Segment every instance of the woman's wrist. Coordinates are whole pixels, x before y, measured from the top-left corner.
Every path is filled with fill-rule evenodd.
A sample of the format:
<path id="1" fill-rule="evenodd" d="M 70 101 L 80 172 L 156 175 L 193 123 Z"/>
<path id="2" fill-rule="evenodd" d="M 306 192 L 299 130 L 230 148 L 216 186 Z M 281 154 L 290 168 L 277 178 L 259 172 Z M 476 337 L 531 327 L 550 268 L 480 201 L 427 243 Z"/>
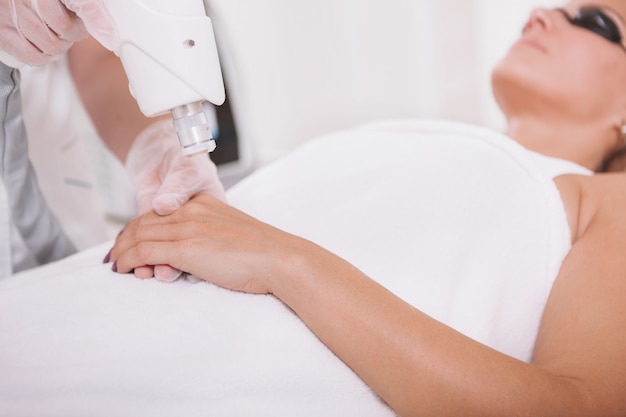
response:
<path id="1" fill-rule="evenodd" d="M 267 276 L 266 287 L 269 293 L 274 295 L 296 311 L 302 299 L 314 299 L 317 293 L 324 293 L 324 277 L 336 277 L 335 273 L 347 262 L 314 243 L 296 236 L 293 241 L 289 242 L 289 250 L 285 252 L 279 262 L 275 262 L 278 268 Z"/>

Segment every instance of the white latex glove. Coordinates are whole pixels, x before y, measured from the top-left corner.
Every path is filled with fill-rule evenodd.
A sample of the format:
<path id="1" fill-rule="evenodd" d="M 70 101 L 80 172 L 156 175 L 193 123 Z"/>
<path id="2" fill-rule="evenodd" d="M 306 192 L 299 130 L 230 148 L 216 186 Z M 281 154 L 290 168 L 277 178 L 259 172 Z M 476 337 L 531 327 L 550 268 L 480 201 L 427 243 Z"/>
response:
<path id="1" fill-rule="evenodd" d="M 126 168 L 137 189 L 137 198 L 139 214 L 144 214 L 153 210 L 160 215 L 166 215 L 170 214 L 180 207 L 192 197 L 198 194 L 207 194 L 226 202 L 226 198 L 223 186 L 218 177 L 216 167 L 207 154 L 199 154 L 191 156 L 183 156 L 175 130 L 170 119 L 162 119 L 150 125 L 137 136 L 128 154 L 126 162 Z M 182 273 L 166 265 L 159 265 L 154 268 L 154 276 L 158 281 L 170 282 L 176 280 Z M 136 275 L 150 276 L 150 271 L 144 270 L 140 272 L 136 271 Z"/>
<path id="2" fill-rule="evenodd" d="M 73 43 L 86 38 L 88 34 L 81 20 L 71 11 L 66 8 L 61 0 L 0 0 L 0 48 L 21 63 L 35 66 L 44 65 L 55 57 L 67 51 Z"/>
<path id="3" fill-rule="evenodd" d="M 117 32 L 115 24 L 107 10 L 102 0 L 61 0 L 69 10 L 73 11 L 82 21 L 90 35 L 103 45 L 106 49 L 113 50 L 119 38 Z"/>

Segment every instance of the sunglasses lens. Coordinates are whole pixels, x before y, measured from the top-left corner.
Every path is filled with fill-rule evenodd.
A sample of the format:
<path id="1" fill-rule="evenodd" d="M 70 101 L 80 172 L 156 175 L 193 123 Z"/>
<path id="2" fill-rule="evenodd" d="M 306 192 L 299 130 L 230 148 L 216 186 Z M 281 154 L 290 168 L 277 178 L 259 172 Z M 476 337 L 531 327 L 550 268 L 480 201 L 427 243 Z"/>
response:
<path id="1" fill-rule="evenodd" d="M 622 38 L 619 30 L 615 22 L 600 9 L 592 7 L 585 7 L 580 9 L 578 13 L 572 18 L 568 18 L 572 24 L 591 31 L 614 43 L 621 43 Z"/>

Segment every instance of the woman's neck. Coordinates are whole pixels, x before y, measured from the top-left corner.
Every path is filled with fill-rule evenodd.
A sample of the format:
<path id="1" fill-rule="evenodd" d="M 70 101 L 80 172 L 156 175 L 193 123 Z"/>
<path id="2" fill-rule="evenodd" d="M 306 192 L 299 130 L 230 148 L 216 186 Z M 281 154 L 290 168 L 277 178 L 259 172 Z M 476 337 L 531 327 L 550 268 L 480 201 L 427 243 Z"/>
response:
<path id="1" fill-rule="evenodd" d="M 612 149 L 616 149 L 618 145 L 613 137 L 602 130 L 602 128 L 589 123 L 574 124 L 569 121 L 561 123 L 528 117 L 517 117 L 508 120 L 506 133 L 526 148 L 545 155 L 572 161 L 592 170 L 597 170 L 601 165 L 604 159 Z"/>

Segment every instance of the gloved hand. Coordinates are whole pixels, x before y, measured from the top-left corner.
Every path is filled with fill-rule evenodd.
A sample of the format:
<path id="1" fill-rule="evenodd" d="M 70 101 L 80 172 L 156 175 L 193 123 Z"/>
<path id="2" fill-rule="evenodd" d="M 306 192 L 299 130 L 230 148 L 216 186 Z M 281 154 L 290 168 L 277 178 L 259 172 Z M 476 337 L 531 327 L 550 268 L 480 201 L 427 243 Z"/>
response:
<path id="1" fill-rule="evenodd" d="M 92 36 L 106 48 L 113 51 L 119 39 L 114 21 L 109 14 L 101 0 L 61 0 L 69 10 L 73 11 L 82 21 L 88 32 Z"/>
<path id="2" fill-rule="evenodd" d="M 68 10 L 60 0 L 0 0 L 0 48 L 22 63 L 32 65 L 44 65 L 55 57 L 67 51 L 73 43 L 86 38 L 88 34 L 82 22 L 72 11 Z"/>
<path id="3" fill-rule="evenodd" d="M 125 164 L 127 170 L 137 189 L 137 198 L 139 214 L 144 214 L 153 210 L 160 215 L 169 215 L 195 195 L 205 193 L 226 202 L 224 189 L 217 175 L 217 169 L 207 154 L 199 154 L 191 156 L 183 156 L 171 119 L 162 119 L 151 124 L 138 135 L 129 151 Z M 178 278 L 182 272 L 165 265 L 159 265 L 154 268 L 153 275 L 150 266 L 135 271 L 136 275 L 144 278 L 154 276 L 158 281 L 171 282 Z"/>

